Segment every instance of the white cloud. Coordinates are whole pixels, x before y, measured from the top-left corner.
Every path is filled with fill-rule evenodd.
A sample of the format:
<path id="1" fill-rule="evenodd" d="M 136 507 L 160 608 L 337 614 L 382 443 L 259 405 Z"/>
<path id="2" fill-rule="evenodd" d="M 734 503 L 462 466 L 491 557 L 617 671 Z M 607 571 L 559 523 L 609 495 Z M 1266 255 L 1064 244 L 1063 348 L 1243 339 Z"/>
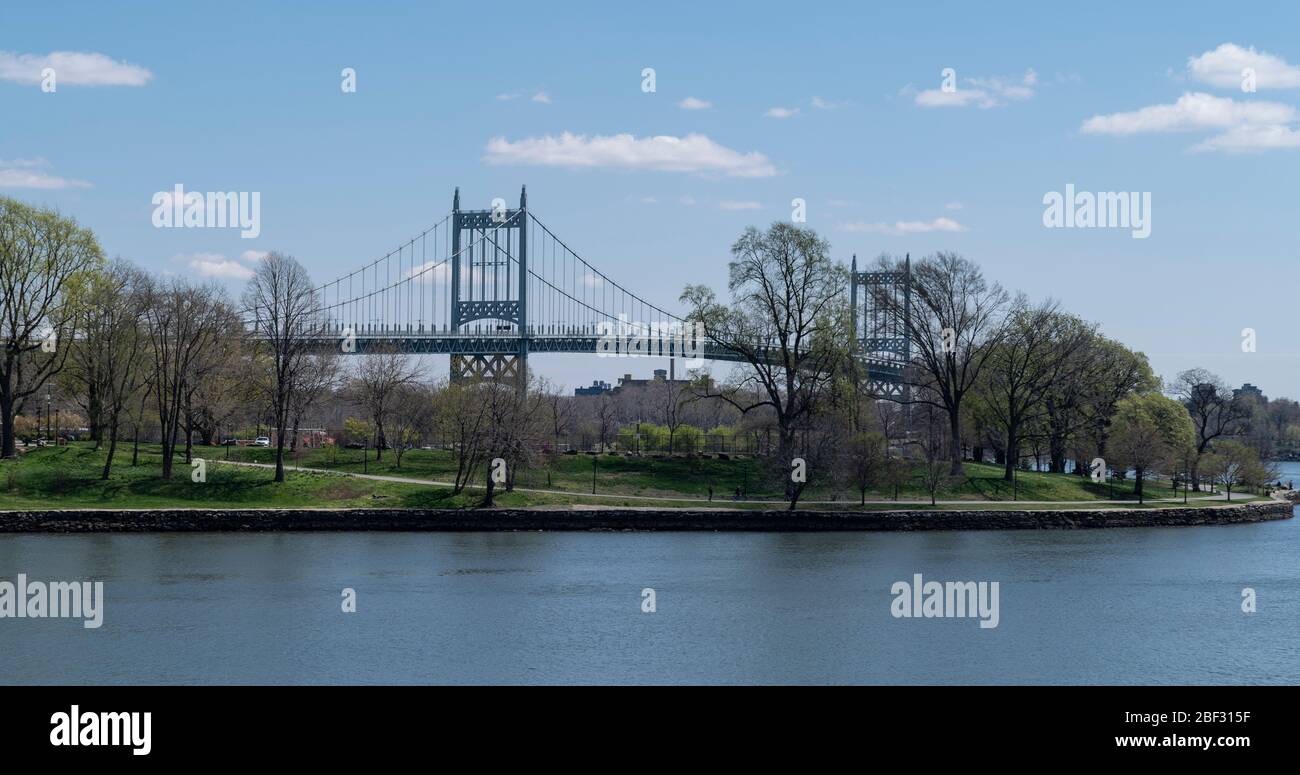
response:
<path id="1" fill-rule="evenodd" d="M 495 96 L 498 101 L 510 101 L 518 98 L 520 95 L 516 93 L 501 93 Z"/>
<path id="2" fill-rule="evenodd" d="M 849 103 L 843 102 L 836 102 L 825 99 L 819 96 L 813 96 L 811 100 L 812 107 L 823 110 L 833 110 L 844 106 Z"/>
<path id="3" fill-rule="evenodd" d="M 416 284 L 449 285 L 451 277 L 450 262 L 445 260 L 439 261 L 429 261 L 409 269 L 405 273 L 406 279 L 413 279 Z M 468 276 L 477 281 L 481 276 L 481 269 L 470 269 Z"/>
<path id="4" fill-rule="evenodd" d="M 604 286 L 604 281 L 602 277 L 593 273 L 589 272 L 583 275 L 582 282 L 585 287 L 592 288 L 600 288 Z"/>
<path id="5" fill-rule="evenodd" d="M 1191 76 L 1198 81 L 1220 88 L 1240 88 L 1243 82 L 1243 70 L 1248 67 L 1255 69 L 1256 89 L 1280 89 L 1300 87 L 1300 67 L 1291 65 L 1280 57 L 1264 52 L 1257 52 L 1254 47 L 1244 48 L 1233 43 L 1225 43 L 1212 50 L 1188 59 L 1187 68 Z"/>
<path id="6" fill-rule="evenodd" d="M 192 254 L 175 256 L 173 260 L 182 261 L 201 276 L 207 278 L 239 280 L 247 280 L 253 276 L 254 271 L 234 260 L 228 259 L 221 254 L 209 253 Z"/>
<path id="7" fill-rule="evenodd" d="M 692 96 L 689 96 L 677 103 L 678 107 L 685 110 L 705 110 L 712 108 L 712 103 L 708 101 L 696 98 Z"/>
<path id="8" fill-rule="evenodd" d="M 936 232 L 964 232 L 967 228 L 952 219 L 941 217 L 930 221 L 897 221 L 891 224 L 880 222 L 875 223 L 857 222 L 842 223 L 838 227 L 841 231 L 861 233 L 876 233 L 897 236 Z"/>
<path id="9" fill-rule="evenodd" d="M 950 203 L 945 204 L 945 209 L 952 210 L 961 210 L 965 207 L 960 201 L 948 202 Z"/>
<path id="10" fill-rule="evenodd" d="M 531 101 L 544 104 L 551 104 L 551 97 L 544 91 L 539 91 L 531 97 Z"/>
<path id="11" fill-rule="evenodd" d="M 949 91 L 938 89 L 928 89 L 916 93 L 914 99 L 915 104 L 922 107 L 962 107 L 973 106 L 983 109 L 987 109 L 1003 105 L 1010 101 L 1029 99 L 1034 96 L 1038 78 L 1036 71 L 1031 68 L 1016 82 L 996 77 L 975 77 L 962 79 L 964 85 Z M 911 87 L 906 87 L 902 92 L 909 93 Z"/>
<path id="12" fill-rule="evenodd" d="M 148 69 L 112 59 L 100 53 L 88 52 L 57 52 L 41 55 L 0 51 L 0 80 L 36 86 L 43 81 L 42 71 L 47 68 L 55 70 L 56 86 L 73 85 L 96 86 L 143 86 L 154 76 Z"/>
<path id="13" fill-rule="evenodd" d="M 717 173 L 734 177 L 765 177 L 777 175 L 776 168 L 768 158 L 759 152 L 742 153 L 720 145 L 704 135 L 636 137 L 630 134 L 586 136 L 564 132 L 558 137 L 549 135 L 512 141 L 500 136 L 489 140 L 483 160 L 490 164 L 514 164 L 579 168 L 606 168 L 696 173 Z"/>
<path id="14" fill-rule="evenodd" d="M 89 188 L 91 183 L 57 176 L 45 171 L 49 164 L 44 158 L 7 160 L 0 159 L 0 188 L 25 188 L 51 190 L 74 188 Z"/>
<path id="15" fill-rule="evenodd" d="M 767 117 L 781 119 L 790 118 L 799 114 L 800 108 L 772 107 L 765 112 L 763 116 Z"/>
<path id="16" fill-rule="evenodd" d="M 266 258 L 269 252 L 265 251 L 247 250 L 240 255 L 240 260 L 250 263 L 255 263 Z"/>
<path id="17" fill-rule="evenodd" d="M 653 205 L 658 203 L 658 198 L 651 196 L 645 196 L 640 199 L 641 204 Z"/>
<path id="18" fill-rule="evenodd" d="M 1225 129 L 1245 124 L 1259 124 L 1268 125 L 1289 123 L 1295 116 L 1295 109 L 1290 106 L 1273 102 L 1241 102 L 1200 92 L 1190 92 L 1182 95 L 1175 103 L 1148 106 L 1135 111 L 1094 116 L 1085 121 L 1082 127 L 1083 133 L 1118 135 L 1128 135 L 1150 132 L 1168 132 L 1204 129 Z"/>
<path id="19" fill-rule="evenodd" d="M 726 200 L 719 203 L 720 210 L 729 211 L 739 211 L 756 210 L 761 209 L 762 205 L 758 202 L 754 201 L 742 201 Z"/>
<path id="20" fill-rule="evenodd" d="M 1190 149 L 1195 152 L 1220 151 L 1235 153 L 1300 147 L 1300 131 L 1292 127 L 1279 125 L 1246 125 L 1233 128 L 1199 143 Z"/>

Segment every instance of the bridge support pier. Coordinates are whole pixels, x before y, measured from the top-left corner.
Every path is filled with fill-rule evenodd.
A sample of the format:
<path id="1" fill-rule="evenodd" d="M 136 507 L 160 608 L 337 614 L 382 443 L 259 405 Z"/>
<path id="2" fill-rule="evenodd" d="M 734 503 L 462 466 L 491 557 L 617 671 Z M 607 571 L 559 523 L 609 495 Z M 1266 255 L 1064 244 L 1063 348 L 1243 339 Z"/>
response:
<path id="1" fill-rule="evenodd" d="M 515 355 L 452 354 L 450 358 L 450 378 L 453 382 L 487 380 L 515 383 L 522 383 L 522 377 L 526 372 L 526 361 Z"/>

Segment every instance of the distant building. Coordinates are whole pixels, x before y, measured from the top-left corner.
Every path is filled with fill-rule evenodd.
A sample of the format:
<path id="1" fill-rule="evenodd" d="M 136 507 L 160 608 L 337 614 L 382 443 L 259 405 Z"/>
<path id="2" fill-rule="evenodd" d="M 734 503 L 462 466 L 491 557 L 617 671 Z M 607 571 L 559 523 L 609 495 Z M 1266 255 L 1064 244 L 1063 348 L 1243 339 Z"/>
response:
<path id="1" fill-rule="evenodd" d="M 1241 387 L 1233 391 L 1233 395 L 1234 399 L 1249 396 L 1266 403 L 1268 398 L 1263 394 L 1261 389 L 1249 383 L 1244 383 Z"/>
<path id="2" fill-rule="evenodd" d="M 575 389 L 574 396 L 598 396 L 610 393 L 612 389 L 611 385 L 606 382 L 598 380 L 593 380 L 591 387 L 580 387 Z"/>

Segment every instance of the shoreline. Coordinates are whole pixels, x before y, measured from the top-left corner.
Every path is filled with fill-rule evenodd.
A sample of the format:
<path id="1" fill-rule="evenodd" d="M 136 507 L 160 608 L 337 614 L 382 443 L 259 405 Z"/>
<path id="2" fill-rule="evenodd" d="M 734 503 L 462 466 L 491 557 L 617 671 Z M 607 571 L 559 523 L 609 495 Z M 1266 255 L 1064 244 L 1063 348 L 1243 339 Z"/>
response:
<path id="1" fill-rule="evenodd" d="M 422 509 L 180 509 L 110 510 L 98 509 L 0 511 L 0 533 L 106 533 L 366 531 L 406 532 L 627 531 L 732 532 L 823 532 L 965 530 L 1101 529 L 1131 527 L 1181 527 L 1254 523 L 1292 518 L 1293 504 L 1287 500 L 1227 505 L 1153 509 L 1041 510 L 924 510 L 852 511 L 617 508 L 613 507 L 557 508 L 505 508 L 478 510 Z"/>

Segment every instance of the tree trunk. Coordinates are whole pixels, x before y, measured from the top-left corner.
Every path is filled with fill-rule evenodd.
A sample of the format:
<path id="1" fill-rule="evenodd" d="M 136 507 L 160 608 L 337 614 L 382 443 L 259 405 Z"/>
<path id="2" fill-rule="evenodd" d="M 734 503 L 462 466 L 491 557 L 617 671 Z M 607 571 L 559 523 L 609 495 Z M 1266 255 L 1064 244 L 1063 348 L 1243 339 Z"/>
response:
<path id="1" fill-rule="evenodd" d="M 495 482 L 492 475 L 492 466 L 487 466 L 487 476 L 485 496 L 482 505 L 485 508 L 492 508 L 494 504 Z"/>
<path id="2" fill-rule="evenodd" d="M 1009 431 L 1007 435 L 1007 453 L 1004 468 L 1004 481 L 1013 483 L 1015 475 L 1015 468 L 1017 467 L 1019 458 L 1018 449 L 1019 441 L 1014 431 Z"/>
<path id="3" fill-rule="evenodd" d="M 109 479 L 118 439 L 118 423 L 113 419 L 109 431 L 109 444 L 106 461 L 100 479 L 106 481 Z"/>
<path id="4" fill-rule="evenodd" d="M 1049 472 L 1061 474 L 1065 473 L 1065 442 L 1063 438 L 1055 435 L 1050 438 L 1050 453 Z"/>
<path id="5" fill-rule="evenodd" d="M 949 475 L 954 476 L 964 476 L 964 467 L 961 452 L 962 451 L 960 425 L 960 415 L 955 407 L 949 412 L 950 418 L 951 448 L 951 465 Z"/>
<path id="6" fill-rule="evenodd" d="M 16 451 L 14 421 L 14 399 L 7 383 L 8 379 L 7 374 L 3 381 L 7 384 L 0 386 L 0 433 L 0 449 L 0 453 L 5 458 L 16 458 Z"/>

